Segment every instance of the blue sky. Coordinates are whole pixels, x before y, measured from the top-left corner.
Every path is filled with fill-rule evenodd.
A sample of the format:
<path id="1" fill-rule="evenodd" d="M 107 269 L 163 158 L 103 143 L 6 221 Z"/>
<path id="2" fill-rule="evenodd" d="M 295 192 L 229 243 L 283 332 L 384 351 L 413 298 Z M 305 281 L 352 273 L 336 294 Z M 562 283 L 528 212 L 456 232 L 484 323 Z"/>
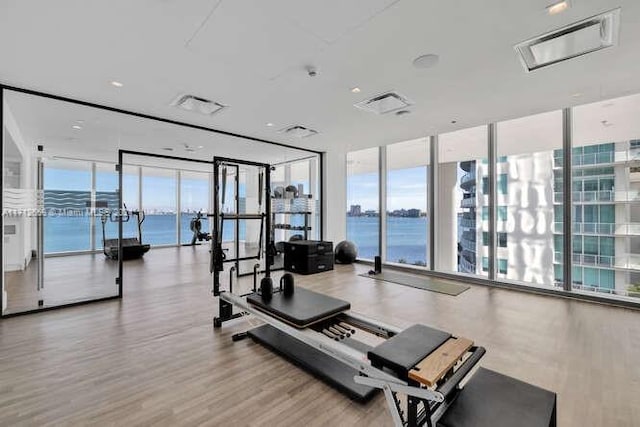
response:
<path id="1" fill-rule="evenodd" d="M 387 181 L 387 210 L 408 209 L 414 208 L 426 211 L 426 166 L 408 169 L 394 170 L 388 172 Z M 373 172 L 368 174 L 354 175 L 349 176 L 347 181 L 347 210 L 352 205 L 358 204 L 362 206 L 362 210 L 378 210 L 378 174 Z"/>
<path id="2" fill-rule="evenodd" d="M 143 203 L 145 209 L 164 210 L 175 210 L 176 196 L 175 180 L 169 177 L 153 176 L 143 176 Z M 44 175 L 45 189 L 77 191 L 91 191 L 91 175 L 89 170 L 82 170 L 45 168 Z M 208 179 L 182 179 L 182 186 L 181 193 L 183 210 L 207 210 L 208 204 Z M 124 174 L 123 181 L 125 201 L 129 209 L 137 209 L 138 189 L 138 181 L 137 176 Z M 108 172 L 96 171 L 96 191 L 115 191 L 118 187 L 118 175 L 114 172 Z"/>

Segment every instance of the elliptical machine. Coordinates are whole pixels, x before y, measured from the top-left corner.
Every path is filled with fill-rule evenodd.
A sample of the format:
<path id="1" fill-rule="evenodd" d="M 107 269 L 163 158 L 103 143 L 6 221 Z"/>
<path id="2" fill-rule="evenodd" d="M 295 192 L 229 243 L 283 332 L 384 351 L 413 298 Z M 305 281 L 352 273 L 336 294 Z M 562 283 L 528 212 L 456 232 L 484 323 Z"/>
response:
<path id="1" fill-rule="evenodd" d="M 210 233 L 206 232 L 202 232 L 202 219 L 207 220 L 206 216 L 201 213 L 201 211 L 198 211 L 195 217 L 191 219 L 190 224 L 190 230 L 194 233 L 191 241 L 191 245 L 196 245 L 196 241 L 210 241 L 211 237 Z"/>

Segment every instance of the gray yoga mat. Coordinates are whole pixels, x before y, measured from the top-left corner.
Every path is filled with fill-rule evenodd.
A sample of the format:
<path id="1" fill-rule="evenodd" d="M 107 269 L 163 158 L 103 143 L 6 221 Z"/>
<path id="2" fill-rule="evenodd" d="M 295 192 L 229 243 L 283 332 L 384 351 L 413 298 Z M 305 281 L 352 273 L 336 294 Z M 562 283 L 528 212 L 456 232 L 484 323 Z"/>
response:
<path id="1" fill-rule="evenodd" d="M 468 285 L 462 285 L 436 278 L 408 274 L 394 271 L 384 271 L 376 275 L 370 274 L 360 274 L 360 276 L 394 283 L 430 291 L 456 296 L 470 288 Z"/>

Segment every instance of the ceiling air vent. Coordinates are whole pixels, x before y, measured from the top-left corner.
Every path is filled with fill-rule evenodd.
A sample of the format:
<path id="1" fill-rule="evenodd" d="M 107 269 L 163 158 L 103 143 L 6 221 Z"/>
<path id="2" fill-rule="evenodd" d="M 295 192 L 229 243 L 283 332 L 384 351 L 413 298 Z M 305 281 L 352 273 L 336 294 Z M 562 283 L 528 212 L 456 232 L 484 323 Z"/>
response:
<path id="1" fill-rule="evenodd" d="M 317 134 L 318 132 L 312 129 L 307 128 L 299 125 L 293 125 L 295 126 L 290 126 L 280 130 L 280 132 L 292 137 L 301 138 L 306 138 Z"/>
<path id="2" fill-rule="evenodd" d="M 396 92 L 391 91 L 357 103 L 353 105 L 360 109 L 378 114 L 385 114 L 404 109 L 413 104 L 408 98 Z"/>
<path id="3" fill-rule="evenodd" d="M 226 108 L 227 106 L 211 100 L 191 95 L 181 95 L 176 98 L 176 100 L 171 104 L 175 106 L 188 111 L 192 111 L 207 115 L 212 115 L 217 113 Z"/>
<path id="4" fill-rule="evenodd" d="M 514 47 L 520 55 L 526 70 L 530 71 L 603 49 L 617 45 L 618 41 L 620 14 L 620 7 L 599 15 L 577 22 L 518 44 Z"/>

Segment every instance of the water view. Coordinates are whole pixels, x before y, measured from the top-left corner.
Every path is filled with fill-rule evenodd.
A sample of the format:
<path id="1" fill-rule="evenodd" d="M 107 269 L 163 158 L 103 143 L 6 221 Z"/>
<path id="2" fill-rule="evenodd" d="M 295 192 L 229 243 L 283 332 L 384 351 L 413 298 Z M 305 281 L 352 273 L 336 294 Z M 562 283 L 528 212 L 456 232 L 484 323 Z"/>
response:
<path id="1" fill-rule="evenodd" d="M 428 222 L 426 217 L 400 217 L 388 216 L 387 221 L 387 261 L 421 265 L 426 265 L 427 255 L 427 236 Z M 347 238 L 355 243 L 358 247 L 358 258 L 372 259 L 379 254 L 378 246 L 379 226 L 379 218 L 364 216 L 347 216 Z"/>

